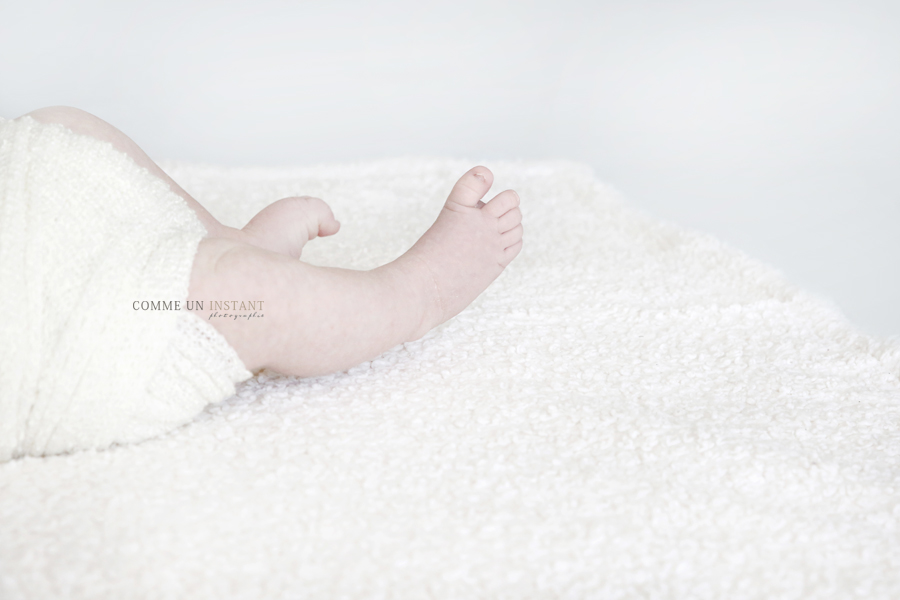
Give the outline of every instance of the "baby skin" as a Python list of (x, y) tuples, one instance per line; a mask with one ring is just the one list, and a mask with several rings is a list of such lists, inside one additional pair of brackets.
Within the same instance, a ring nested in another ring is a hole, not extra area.
[(523, 233), (518, 195), (512, 189), (502, 192), (486, 203), (482, 202), (492, 183), (492, 173), (481, 165), (468, 171), (453, 187), (435, 222), (407, 252), (390, 263), (369, 271), (313, 266), (297, 260), (308, 240), (336, 234), (340, 227), (328, 206), (321, 199), (305, 197), (282, 199), (262, 210), (242, 230), (213, 234), (201, 241), (193, 268), (189, 299), (232, 298), (262, 299), (265, 303), (265, 317), (256, 321), (211, 319), (251, 371), (266, 368), (286, 374), (309, 377), (344, 370), (375, 357), (398, 344), (419, 339), (431, 329), (458, 314), (494, 281), (521, 250)]
[(157, 166), (134, 142), (109, 124), (81, 110), (65, 107), (52, 107), (28, 113), (39, 121), (61, 123), (76, 132), (106, 140), (165, 182), (191, 206), (209, 234), (200, 242), (191, 273), (189, 300), (232, 299), (264, 300), (264, 317), (252, 320), (211, 318), (209, 302), (203, 302), (207, 310), (194, 312), (209, 322), (226, 338), (248, 369), (255, 372), (264, 368), (305, 378), (341, 371), (376, 357), (396, 345), (421, 338), (433, 328), (458, 314), (489, 286), (520, 252), (523, 242), (522, 216), (516, 191), (506, 190), (483, 202), (493, 183), (493, 174), (484, 166), (473, 167), (456, 182), (434, 223), (408, 251), (390, 263), (368, 271), (313, 266), (299, 260), (306, 242), (338, 233), (340, 226), (327, 204), (319, 198), (297, 197), (281, 199), (261, 210), (242, 230), (224, 226)]

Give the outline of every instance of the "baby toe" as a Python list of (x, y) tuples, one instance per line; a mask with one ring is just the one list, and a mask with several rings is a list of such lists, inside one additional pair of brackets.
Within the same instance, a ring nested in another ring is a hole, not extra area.
[(503, 214), (498, 220), (498, 230), (500, 233), (504, 233), (512, 229), (522, 222), (522, 215), (521, 211), (517, 206)]
[(504, 250), (499, 261), (501, 266), (505, 268), (519, 253), (523, 245), (523, 241), (519, 239), (519, 241)]
[(494, 197), (491, 201), (487, 203), (483, 209), (487, 214), (493, 217), (498, 218), (519, 205), (519, 195), (513, 190), (507, 190)]
[(320, 237), (325, 237), (330, 236), (335, 234), (339, 231), (340, 227), (340, 222), (333, 218), (329, 220), (319, 224), (318, 235)]
[(507, 248), (514, 245), (523, 238), (523, 226), (520, 224), (510, 230), (500, 235), (501, 242), (500, 247)]
[(460, 178), (454, 186), (448, 198), (448, 202), (454, 202), (464, 206), (475, 207), (481, 200), (490, 188), (493, 182), (493, 176), (490, 170), (482, 166), (477, 166), (470, 170)]

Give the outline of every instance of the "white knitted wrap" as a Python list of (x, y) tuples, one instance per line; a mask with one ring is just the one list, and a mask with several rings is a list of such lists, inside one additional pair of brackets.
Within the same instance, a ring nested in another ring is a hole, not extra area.
[(108, 143), (74, 133), (60, 125), (47, 125), (25, 117), (15, 120), (0, 120), (0, 461), (23, 455), (45, 455), (147, 439), (187, 422), (206, 405), (234, 394), (235, 382), (251, 377), (234, 351), (212, 327), (190, 313), (172, 310), (148, 311), (133, 309), (134, 301), (185, 301), (193, 259), (205, 229), (188, 205), (162, 181)]

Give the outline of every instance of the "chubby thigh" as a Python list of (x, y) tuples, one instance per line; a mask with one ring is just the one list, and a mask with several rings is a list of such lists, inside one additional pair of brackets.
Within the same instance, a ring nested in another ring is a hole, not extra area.
[(198, 316), (212, 324), (235, 350), (250, 371), (268, 368), (288, 375), (315, 376), (344, 370), (377, 356), (396, 345), (418, 338), (422, 319), (422, 301), (416, 284), (405, 270), (392, 263), (370, 271), (362, 271), (309, 265), (289, 256), (230, 239), (206, 238), (200, 242), (194, 262), (187, 307)]
[(266, 357), (270, 348), (275, 316), (283, 312), (273, 305), (285, 296), (272, 287), (274, 282), (279, 280), (278, 270), (288, 270), (281, 264), (287, 257), (241, 242), (224, 238), (205, 238), (199, 243), (193, 264), (188, 297), (183, 307), (210, 324), (226, 339), (250, 371), (256, 371), (266, 366)]

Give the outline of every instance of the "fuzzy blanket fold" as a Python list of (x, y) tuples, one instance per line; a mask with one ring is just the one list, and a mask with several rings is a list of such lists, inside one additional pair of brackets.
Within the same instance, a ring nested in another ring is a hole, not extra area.
[(234, 394), (233, 382), (250, 377), (231, 348), (212, 327), (187, 312), (134, 310), (140, 303), (185, 301), (196, 245), (207, 232), (187, 204), (166, 185), (108, 143), (25, 117), (14, 120), (0, 119), (0, 389), (0, 463), (18, 456), (50, 454), (144, 440), (186, 423), (207, 405)]
[[(708, 237), (663, 224), (631, 210), (582, 166), (562, 162), (488, 163), (496, 177), (495, 192), (514, 187), (522, 196), (525, 248), (498, 281), (465, 312), (423, 338), (341, 374), (302, 381), (266, 372), (238, 387), (237, 395), (167, 436), (109, 451), (17, 460), (0, 466), (0, 598), (900, 598), (900, 346), (861, 335), (832, 307), (789, 285), (779, 274)], [(473, 164), (456, 161), (406, 159), (361, 164), (277, 169), (227, 169), (172, 163), (164, 167), (226, 224), (241, 225), (264, 204), (289, 194), (318, 195), (330, 203), (344, 228), (336, 237), (315, 241), (303, 252), (311, 263), (364, 269), (395, 258), (431, 223), (455, 179)]]

